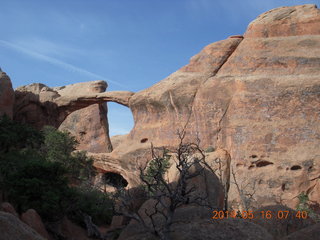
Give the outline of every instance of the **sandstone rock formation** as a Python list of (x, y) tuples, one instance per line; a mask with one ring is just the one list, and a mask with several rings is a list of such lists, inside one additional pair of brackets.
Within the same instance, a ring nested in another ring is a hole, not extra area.
[(14, 119), (18, 121), (31, 124), (40, 129), (45, 125), (52, 125), (56, 127), (60, 126), (60, 130), (66, 130), (76, 137), (79, 143), (78, 149), (93, 152), (108, 152), (112, 151), (112, 147), (109, 136), (109, 129), (107, 115), (107, 105), (103, 102), (110, 101), (114, 101), (124, 105), (128, 105), (128, 99), (134, 93), (128, 92), (104, 92), (108, 85), (103, 81), (95, 81), (91, 82), (74, 84), (62, 87), (50, 88), (42, 84), (33, 84), (17, 88), (15, 92), (16, 99), (14, 115)]
[(92, 104), (114, 101), (130, 107), (133, 114), (135, 124), (133, 129), (111, 153), (91, 153), (96, 159), (95, 165), (102, 173), (111, 172), (120, 174), (129, 182), (128, 187), (134, 187), (140, 184), (138, 172), (139, 167), (151, 159), (150, 143), (157, 147), (165, 146), (172, 147), (178, 144), (177, 130), (185, 130), (187, 134), (185, 141), (195, 141), (199, 138), (204, 149), (210, 146), (216, 149), (223, 149), (224, 153), (213, 152), (208, 157), (213, 164), (216, 158), (222, 159), (224, 182), (230, 181), (229, 205), (235, 209), (252, 209), (280, 203), (295, 209), (298, 202), (297, 196), (301, 193), (306, 193), (313, 202), (320, 204), (320, 151), (319, 147), (320, 97), (320, 10), (314, 5), (304, 5), (292, 7), (278, 8), (262, 14), (250, 24), (244, 36), (235, 36), (209, 45), (191, 59), (189, 64), (153, 86), (137, 93), (125, 92), (100, 92), (106, 87), (106, 83), (100, 81), (53, 89), (39, 84), (16, 89), (15, 119), (35, 124), (38, 128), (46, 124), (59, 126), (68, 114)]
[(34, 230), (24, 223), (19, 220), (20, 219), (16, 217), (11, 214), (0, 211), (0, 240), (18, 240), (16, 239), (23, 240), (46, 240), (41, 236)]
[(68, 115), (75, 111), (96, 103), (102, 103), (110, 101), (113, 101), (123, 105), (128, 106), (128, 102), (133, 93), (128, 91), (103, 92), (106, 90), (107, 86), (106, 82), (102, 81), (93, 81), (91, 82), (87, 82), (74, 84), (61, 87), (51, 88), (39, 83), (29, 85), (17, 88), (15, 91), (16, 102), (14, 108), (14, 117), (17, 121), (29, 123), (39, 128), (43, 127), (45, 125), (52, 125), (58, 128)]
[[(174, 146), (178, 141), (176, 129), (185, 129), (188, 135), (186, 140), (195, 141), (197, 135), (201, 140), (201, 145), (204, 149), (209, 146), (227, 151), (231, 158), (230, 171), (231, 184), (229, 194), (229, 203), (236, 209), (244, 207), (240, 200), (241, 196), (250, 196), (252, 205), (246, 207), (253, 208), (273, 204), (282, 203), (294, 208), (298, 202), (297, 196), (303, 192), (307, 193), (312, 201), (319, 202), (320, 169), (319, 134), (320, 85), (319, 81), (320, 69), (320, 12), (315, 5), (303, 5), (294, 7), (278, 8), (263, 14), (250, 24), (244, 37), (234, 37), (211, 44), (190, 60), (189, 64), (148, 89), (136, 93), (130, 98), (129, 105), (133, 114), (135, 124), (127, 139), (109, 154), (99, 155), (96, 166), (105, 170), (123, 172), (131, 187), (138, 182), (137, 167), (147, 159), (151, 141), (156, 146)], [(234, 184), (234, 177), (239, 187)]]
[(94, 104), (82, 109), (76, 111), (67, 116), (67, 117), (62, 123), (59, 128), (59, 130), (66, 131), (70, 132), (73, 137), (74, 135), (79, 143), (77, 147), (78, 150), (83, 150), (96, 153), (111, 152), (113, 147), (110, 140), (109, 135), (109, 127), (107, 115), (107, 108), (106, 104)]
[(5, 114), (11, 118), (13, 117), (13, 112), (14, 96), (14, 92), (10, 78), (7, 76), (5, 72), (0, 71), (0, 116), (4, 115)]

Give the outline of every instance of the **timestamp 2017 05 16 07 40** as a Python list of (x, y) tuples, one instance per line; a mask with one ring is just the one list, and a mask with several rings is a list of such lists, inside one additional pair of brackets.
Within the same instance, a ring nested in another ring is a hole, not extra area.
[(215, 210), (211, 212), (213, 213), (212, 219), (215, 220), (230, 218), (250, 219), (254, 219), (258, 218), (263, 219), (274, 219), (272, 218), (281, 219), (294, 218), (303, 219), (307, 219), (308, 215), (306, 211), (300, 211), (294, 212), (286, 210), (272, 211), (268, 210), (264, 211), (259, 211), (255, 212), (251, 211), (234, 211), (236, 210), (229, 211)]

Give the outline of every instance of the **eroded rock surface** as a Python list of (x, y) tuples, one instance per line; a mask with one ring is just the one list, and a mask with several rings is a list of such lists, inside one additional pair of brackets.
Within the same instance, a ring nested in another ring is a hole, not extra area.
[[(297, 196), (303, 192), (308, 192), (311, 201), (319, 202), (320, 151), (319, 147), (320, 97), (320, 12), (314, 4), (274, 9), (263, 14), (250, 24), (244, 38), (234, 37), (211, 44), (190, 60), (189, 64), (153, 86), (135, 94), (130, 99), (129, 104), (134, 116), (135, 125), (125, 141), (121, 144), (109, 155), (104, 158), (116, 160), (129, 177), (134, 178), (137, 174), (137, 168), (144, 160), (151, 142), (156, 146), (173, 146), (177, 144), (178, 138), (175, 131), (185, 129), (188, 134), (186, 140), (195, 141), (198, 136), (204, 149), (210, 146), (227, 151), (231, 158), (229, 174), (231, 182), (229, 194), (230, 207), (243, 208), (239, 191), (250, 199), (245, 199), (251, 208), (280, 203), (295, 208), (298, 202)], [(236, 178), (239, 188), (234, 183)]]

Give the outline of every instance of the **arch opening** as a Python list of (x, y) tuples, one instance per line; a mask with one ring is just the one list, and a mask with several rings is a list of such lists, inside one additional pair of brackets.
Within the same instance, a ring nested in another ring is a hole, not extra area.
[(130, 132), (134, 125), (134, 121), (132, 112), (131, 112), (130, 108), (121, 105), (117, 103), (111, 102), (107, 102), (108, 112), (109, 132), (109, 136), (112, 137), (118, 135), (122, 135), (127, 134)]

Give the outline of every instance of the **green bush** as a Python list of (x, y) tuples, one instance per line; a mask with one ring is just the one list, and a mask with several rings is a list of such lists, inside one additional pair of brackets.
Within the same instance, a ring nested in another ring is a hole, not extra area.
[(82, 214), (84, 213), (92, 217), (93, 223), (100, 225), (110, 224), (111, 222), (114, 211), (113, 201), (110, 194), (102, 192), (96, 189), (88, 187), (83, 187), (79, 188), (72, 188), (72, 207), (69, 212), (69, 215), (71, 219), (83, 225), (83, 218)]
[(19, 171), (9, 175), (6, 183), (8, 187), (8, 198), (10, 202), (13, 202), (19, 212), (23, 212), (31, 208), (35, 209), (45, 220), (53, 221), (61, 218), (66, 212), (67, 199), (69, 191), (68, 182), (65, 176), (66, 170), (59, 163), (53, 162), (49, 162), (45, 160), (39, 160), (25, 159), (29, 162), (23, 164)]
[(169, 150), (167, 149), (163, 149), (162, 155), (160, 156), (155, 155), (151, 161), (149, 162), (147, 167), (142, 177), (148, 184), (151, 188), (152, 189), (144, 189), (150, 194), (154, 193), (156, 187), (158, 189), (160, 186), (160, 190), (163, 184), (157, 180), (161, 179), (170, 166), (170, 161), (169, 163), (171, 156), (168, 154)]
[(298, 195), (299, 202), (296, 208), (296, 210), (300, 211), (304, 211), (308, 213), (308, 216), (315, 220), (315, 221), (320, 222), (320, 215), (315, 212), (312, 208), (309, 201), (309, 197), (307, 193), (306, 193), (303, 192)]
[(212, 146), (208, 146), (205, 150), (206, 153), (213, 152), (215, 151), (215, 148)]
[(43, 141), (43, 135), (38, 131), (32, 127), (28, 125), (15, 122), (10, 119), (5, 115), (0, 118), (0, 153), (5, 153), (16, 150), (20, 150), (24, 148), (38, 148)]
[[(4, 200), (12, 203), (16, 208), (19, 213), (31, 208), (35, 209), (45, 221), (54, 221), (60, 219), (65, 215), (74, 216), (80, 212), (90, 215), (95, 223), (108, 223), (111, 221), (113, 205), (109, 197), (105, 194), (93, 189), (90, 183), (95, 173), (93, 165), (93, 159), (87, 157), (85, 152), (74, 152), (77, 143), (74, 137), (70, 136), (67, 132), (61, 132), (52, 127), (45, 127), (43, 131), (39, 131), (29, 126), (17, 123), (11, 120), (7, 116), (0, 119), (0, 189), (3, 194)], [(87, 188), (71, 187), (72, 186), (78, 186), (86, 184)], [(79, 217), (77, 221), (82, 221)]]

